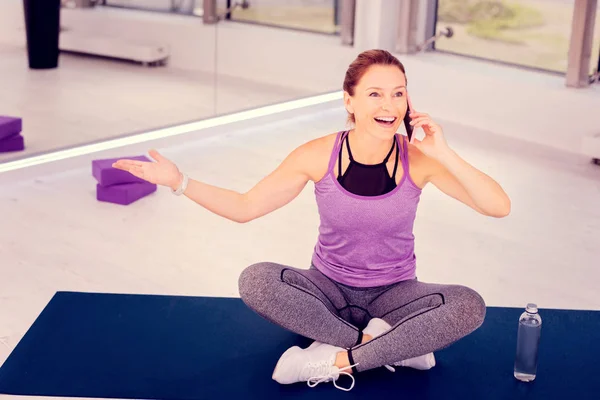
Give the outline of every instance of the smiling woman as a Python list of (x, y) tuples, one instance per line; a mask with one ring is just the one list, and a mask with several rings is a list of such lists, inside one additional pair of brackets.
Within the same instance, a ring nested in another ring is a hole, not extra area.
[(156, 163), (127, 160), (118, 161), (115, 166), (151, 182), (171, 187), (175, 194), (183, 194), (210, 211), (237, 222), (251, 221), (286, 205), (299, 195), (309, 180), (315, 182), (315, 195), (321, 222), (310, 269), (305, 269), (266, 262), (248, 266), (238, 279), (241, 299), (258, 314), (285, 328), (316, 341), (306, 349), (293, 346), (282, 355), (271, 377), (282, 385), (305, 381), (312, 387), (321, 382), (336, 381), (342, 373), (349, 375), (390, 364), (427, 370), (436, 364), (433, 352), (452, 344), (482, 325), (486, 310), (485, 302), (477, 292), (465, 286), (421, 282), (417, 280), (413, 226), (422, 189), (429, 181), (445, 193), (484, 215), (502, 217), (510, 212), (510, 199), (495, 181), (463, 160), (447, 146), (441, 127), (427, 114), (410, 110), (411, 126), (426, 133), (423, 140), (409, 139), (396, 131), (410, 108), (404, 66), (385, 50), (370, 50), (359, 55), (349, 68), (344, 83), (344, 103), (355, 128), (320, 137), (302, 145), (290, 153), (278, 168), (244, 194), (189, 179), (173, 163), (154, 151), (150, 153)]
[[(381, 70), (380, 74), (385, 74), (385, 77), (390, 79), (390, 82), (402, 82), (402, 84), (392, 88), (395, 98), (400, 99), (404, 94), (406, 90), (406, 84), (405, 67), (399, 60), (388, 52), (367, 51), (360, 54), (347, 70), (343, 84), (344, 98), (349, 115), (348, 120), (354, 124), (356, 120), (351, 102), (356, 93), (357, 86), (369, 68), (370, 67)], [(384, 98), (381, 93), (390, 89), (375, 86), (371, 86), (371, 82), (363, 82), (363, 87), (358, 88), (359, 92), (361, 90), (368, 96), (374, 98), (370, 102), (371, 105), (376, 107)], [(381, 115), (389, 121), (389, 117), (397, 119), (397, 116), (391, 116)], [(392, 66), (397, 68), (384, 68), (387, 66)], [(403, 100), (398, 103), (406, 102)]]

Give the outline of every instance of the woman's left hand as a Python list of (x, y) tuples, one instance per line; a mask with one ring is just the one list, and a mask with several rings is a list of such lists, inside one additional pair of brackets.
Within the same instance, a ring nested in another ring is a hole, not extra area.
[[(419, 149), (424, 154), (435, 159), (439, 159), (449, 148), (445, 139), (441, 126), (434, 122), (428, 114), (414, 111), (409, 114), (411, 121), (410, 123), (413, 127), (413, 134), (410, 143)], [(425, 136), (422, 140), (416, 139), (415, 130), (420, 127), (424, 130)]]

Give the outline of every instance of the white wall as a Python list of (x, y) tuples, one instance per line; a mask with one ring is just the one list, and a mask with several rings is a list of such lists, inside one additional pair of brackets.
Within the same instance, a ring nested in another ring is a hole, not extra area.
[[(416, 1), (414, 0), (357, 0), (356, 5), (355, 28), (355, 49), (358, 51), (374, 48), (383, 48), (391, 51), (398, 48), (397, 39), (400, 26), (403, 21), (398, 17), (401, 12), (403, 2)], [(436, 0), (418, 0), (417, 20), (424, 22), (417, 24), (415, 36), (417, 44), (424, 43), (430, 36), (426, 29), (426, 24), (425, 22), (428, 17), (429, 3)]]
[(396, 47), (396, 40), (398, 33), (398, 18), (401, 0), (356, 0), (355, 32), (354, 47), (356, 51), (361, 51), (374, 48), (382, 48), (390, 51)]

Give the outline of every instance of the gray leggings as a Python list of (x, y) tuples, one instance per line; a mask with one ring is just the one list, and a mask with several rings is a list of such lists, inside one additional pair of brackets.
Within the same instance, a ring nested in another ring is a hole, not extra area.
[[(474, 331), (482, 324), (486, 313), (486, 306), (481, 296), (473, 290), (464, 286), (423, 283), (415, 279), (379, 287), (357, 288), (344, 285), (332, 280), (313, 267), (309, 270), (294, 268), (274, 263), (264, 262), (252, 265), (243, 271), (239, 279), (239, 290), (242, 299), (247, 306), (266, 319), (288, 330), (311, 339), (347, 349), (351, 364), (359, 363), (353, 370), (357, 372), (388, 365), (442, 349)], [(388, 332), (361, 345), (362, 331), (373, 317), (381, 318), (392, 326)]]

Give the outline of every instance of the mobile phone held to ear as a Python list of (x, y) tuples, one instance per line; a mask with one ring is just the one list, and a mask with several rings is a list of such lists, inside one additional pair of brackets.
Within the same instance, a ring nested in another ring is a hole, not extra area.
[(414, 126), (410, 125), (411, 119), (409, 115), (413, 110), (412, 105), (410, 98), (407, 92), (407, 100), (408, 106), (407, 111), (404, 118), (404, 124), (407, 134), (409, 142), (411, 140), (413, 132), (413, 127)]
[(409, 142), (410, 142), (413, 132), (413, 128), (411, 124), (410, 126), (411, 119), (409, 115), (410, 112), (410, 108), (409, 108), (404, 118), (404, 124), (407, 134)]

